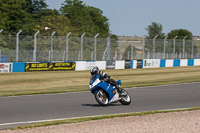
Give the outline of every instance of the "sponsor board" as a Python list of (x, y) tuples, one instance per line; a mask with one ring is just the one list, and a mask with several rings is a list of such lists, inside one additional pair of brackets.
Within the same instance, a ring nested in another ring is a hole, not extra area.
[(143, 66), (143, 60), (137, 60), (137, 68), (142, 68)]
[(130, 69), (131, 67), (131, 61), (129, 60), (125, 60), (125, 69)]
[(144, 59), (143, 62), (143, 68), (156, 68), (160, 67), (160, 59)]
[(32, 71), (60, 71), (64, 70), (62, 71), (71, 70), (75, 70), (75, 67), (76, 63), (74, 62), (66, 62), (64, 63), (26, 63), (25, 66), (25, 72)]
[(0, 73), (4, 73), (11, 72), (11, 70), (12, 64), (10, 63), (0, 63)]
[(89, 70), (96, 66), (96, 62), (85, 62), (85, 69), (88, 70)]
[(110, 61), (106, 61), (106, 69), (115, 69), (115, 61), (113, 60), (108, 60)]
[(76, 71), (85, 70), (89, 70), (93, 68), (94, 67), (99, 67), (100, 70), (105, 70), (106, 68), (106, 61), (76, 61), (76, 70), (75, 68)]

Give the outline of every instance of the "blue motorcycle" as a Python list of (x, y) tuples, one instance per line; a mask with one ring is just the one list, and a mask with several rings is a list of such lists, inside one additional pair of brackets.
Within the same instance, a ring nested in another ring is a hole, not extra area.
[[(103, 106), (107, 106), (110, 103), (117, 103), (118, 101), (122, 104), (125, 105), (129, 105), (131, 102), (131, 98), (129, 94), (126, 90), (122, 89), (122, 93), (119, 93), (115, 87), (115, 86), (112, 85), (104, 81), (102, 81), (99, 79), (99, 75), (97, 75), (94, 79), (90, 81), (90, 83), (89, 88), (91, 92), (95, 97), (96, 101), (101, 105)], [(121, 84), (121, 80), (118, 80), (117, 83), (119, 87)]]

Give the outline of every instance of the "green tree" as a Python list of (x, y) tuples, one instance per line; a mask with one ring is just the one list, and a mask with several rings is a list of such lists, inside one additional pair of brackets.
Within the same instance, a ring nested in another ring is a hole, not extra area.
[(94, 7), (87, 6), (80, 0), (65, 0), (65, 1), (60, 9), (61, 14), (62, 14), (69, 18), (71, 24), (74, 29), (72, 32), (74, 35), (79, 36), (84, 32), (86, 32), (88, 36), (93, 36), (97, 33), (102, 33), (99, 35), (108, 35), (109, 31), (109, 25), (108, 20), (105, 16), (101, 15), (104, 13), (99, 9)]
[(163, 50), (163, 43), (162, 43), (163, 41), (159, 40), (164, 38), (164, 33), (162, 33), (162, 31), (163, 29), (161, 24), (154, 22), (152, 22), (152, 24), (147, 26), (147, 28), (144, 28), (147, 30), (148, 34), (146, 41), (145, 50), (146, 50), (145, 53), (147, 54), (148, 52), (152, 53), (153, 51), (153, 38), (157, 35), (158, 35), (156, 39), (155, 52), (157, 53), (161, 53)]
[(174, 39), (175, 36), (178, 36), (177, 39), (182, 39), (186, 36), (188, 37), (185, 39), (191, 40), (192, 38), (192, 33), (189, 31), (185, 29), (176, 29), (171, 31), (168, 33), (168, 38), (170, 39)]
[(148, 26), (146, 26), (148, 27), (144, 29), (146, 29), (148, 33), (148, 37), (149, 39), (153, 39), (156, 35), (158, 35), (157, 39), (165, 38), (164, 37), (164, 33), (162, 33), (162, 31), (163, 29), (161, 24), (154, 22), (152, 22), (152, 24)]
[[(189, 55), (193, 54), (192, 53), (192, 42), (193, 44), (192, 37), (192, 33), (189, 31), (185, 29), (174, 29), (176, 30), (171, 30), (168, 34), (169, 44), (167, 44), (171, 46), (171, 49), (173, 49), (173, 40), (177, 35), (178, 37), (176, 39), (176, 44), (175, 48), (177, 53), (180, 54), (178, 53), (182, 53), (183, 45), (183, 39), (186, 35), (187, 36), (185, 40), (185, 52)], [(195, 54), (198, 53), (198, 50), (196, 45), (194, 45), (194, 49), (193, 53)]]
[(16, 34), (16, 32), (20, 29), (22, 29), (22, 27), (28, 20), (28, 12), (27, 14), (26, 9), (27, 1), (25, 0), (15, 0), (17, 1), (9, 0), (1, 0), (0, 9), (0, 14), (2, 14), (1, 19), (0, 17), (1, 24), (4, 29), (4, 33), (9, 33)]

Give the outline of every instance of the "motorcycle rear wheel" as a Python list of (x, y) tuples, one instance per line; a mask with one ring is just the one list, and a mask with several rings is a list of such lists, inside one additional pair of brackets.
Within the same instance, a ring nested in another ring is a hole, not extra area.
[(122, 89), (122, 93), (123, 95), (123, 93), (127, 95), (122, 96), (124, 95), (121, 96), (121, 99), (119, 100), (121, 104), (125, 105), (129, 105), (131, 103), (131, 99), (130, 95), (126, 90)]
[(109, 102), (108, 103), (108, 98), (104, 91), (101, 90), (95, 93), (95, 98), (98, 103), (103, 106), (107, 106)]

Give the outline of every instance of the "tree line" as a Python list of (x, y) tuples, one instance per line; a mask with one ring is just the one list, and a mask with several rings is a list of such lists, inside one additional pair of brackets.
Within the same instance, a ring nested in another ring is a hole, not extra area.
[[(53, 9), (49, 9), (47, 4), (46, 4), (45, 0), (0, 0), (0, 29), (4, 29), (3, 34), (16, 34), (20, 29), (24, 31), (20, 34), (29, 35), (33, 35), (39, 30), (41, 31), (40, 35), (49, 35), (52, 31), (56, 31), (57, 35), (60, 36), (66, 35), (68, 32), (72, 32), (72, 35), (76, 36), (80, 36), (83, 32), (87, 32), (87, 36), (92, 36), (96, 34), (96, 33), (100, 33), (100, 36), (107, 36), (109, 33), (109, 22), (107, 17), (103, 15), (103, 11), (97, 7), (88, 6), (80, 0), (65, 0), (61, 6), (59, 10)], [(52, 30), (45, 31), (43, 27), (50, 27)]]

